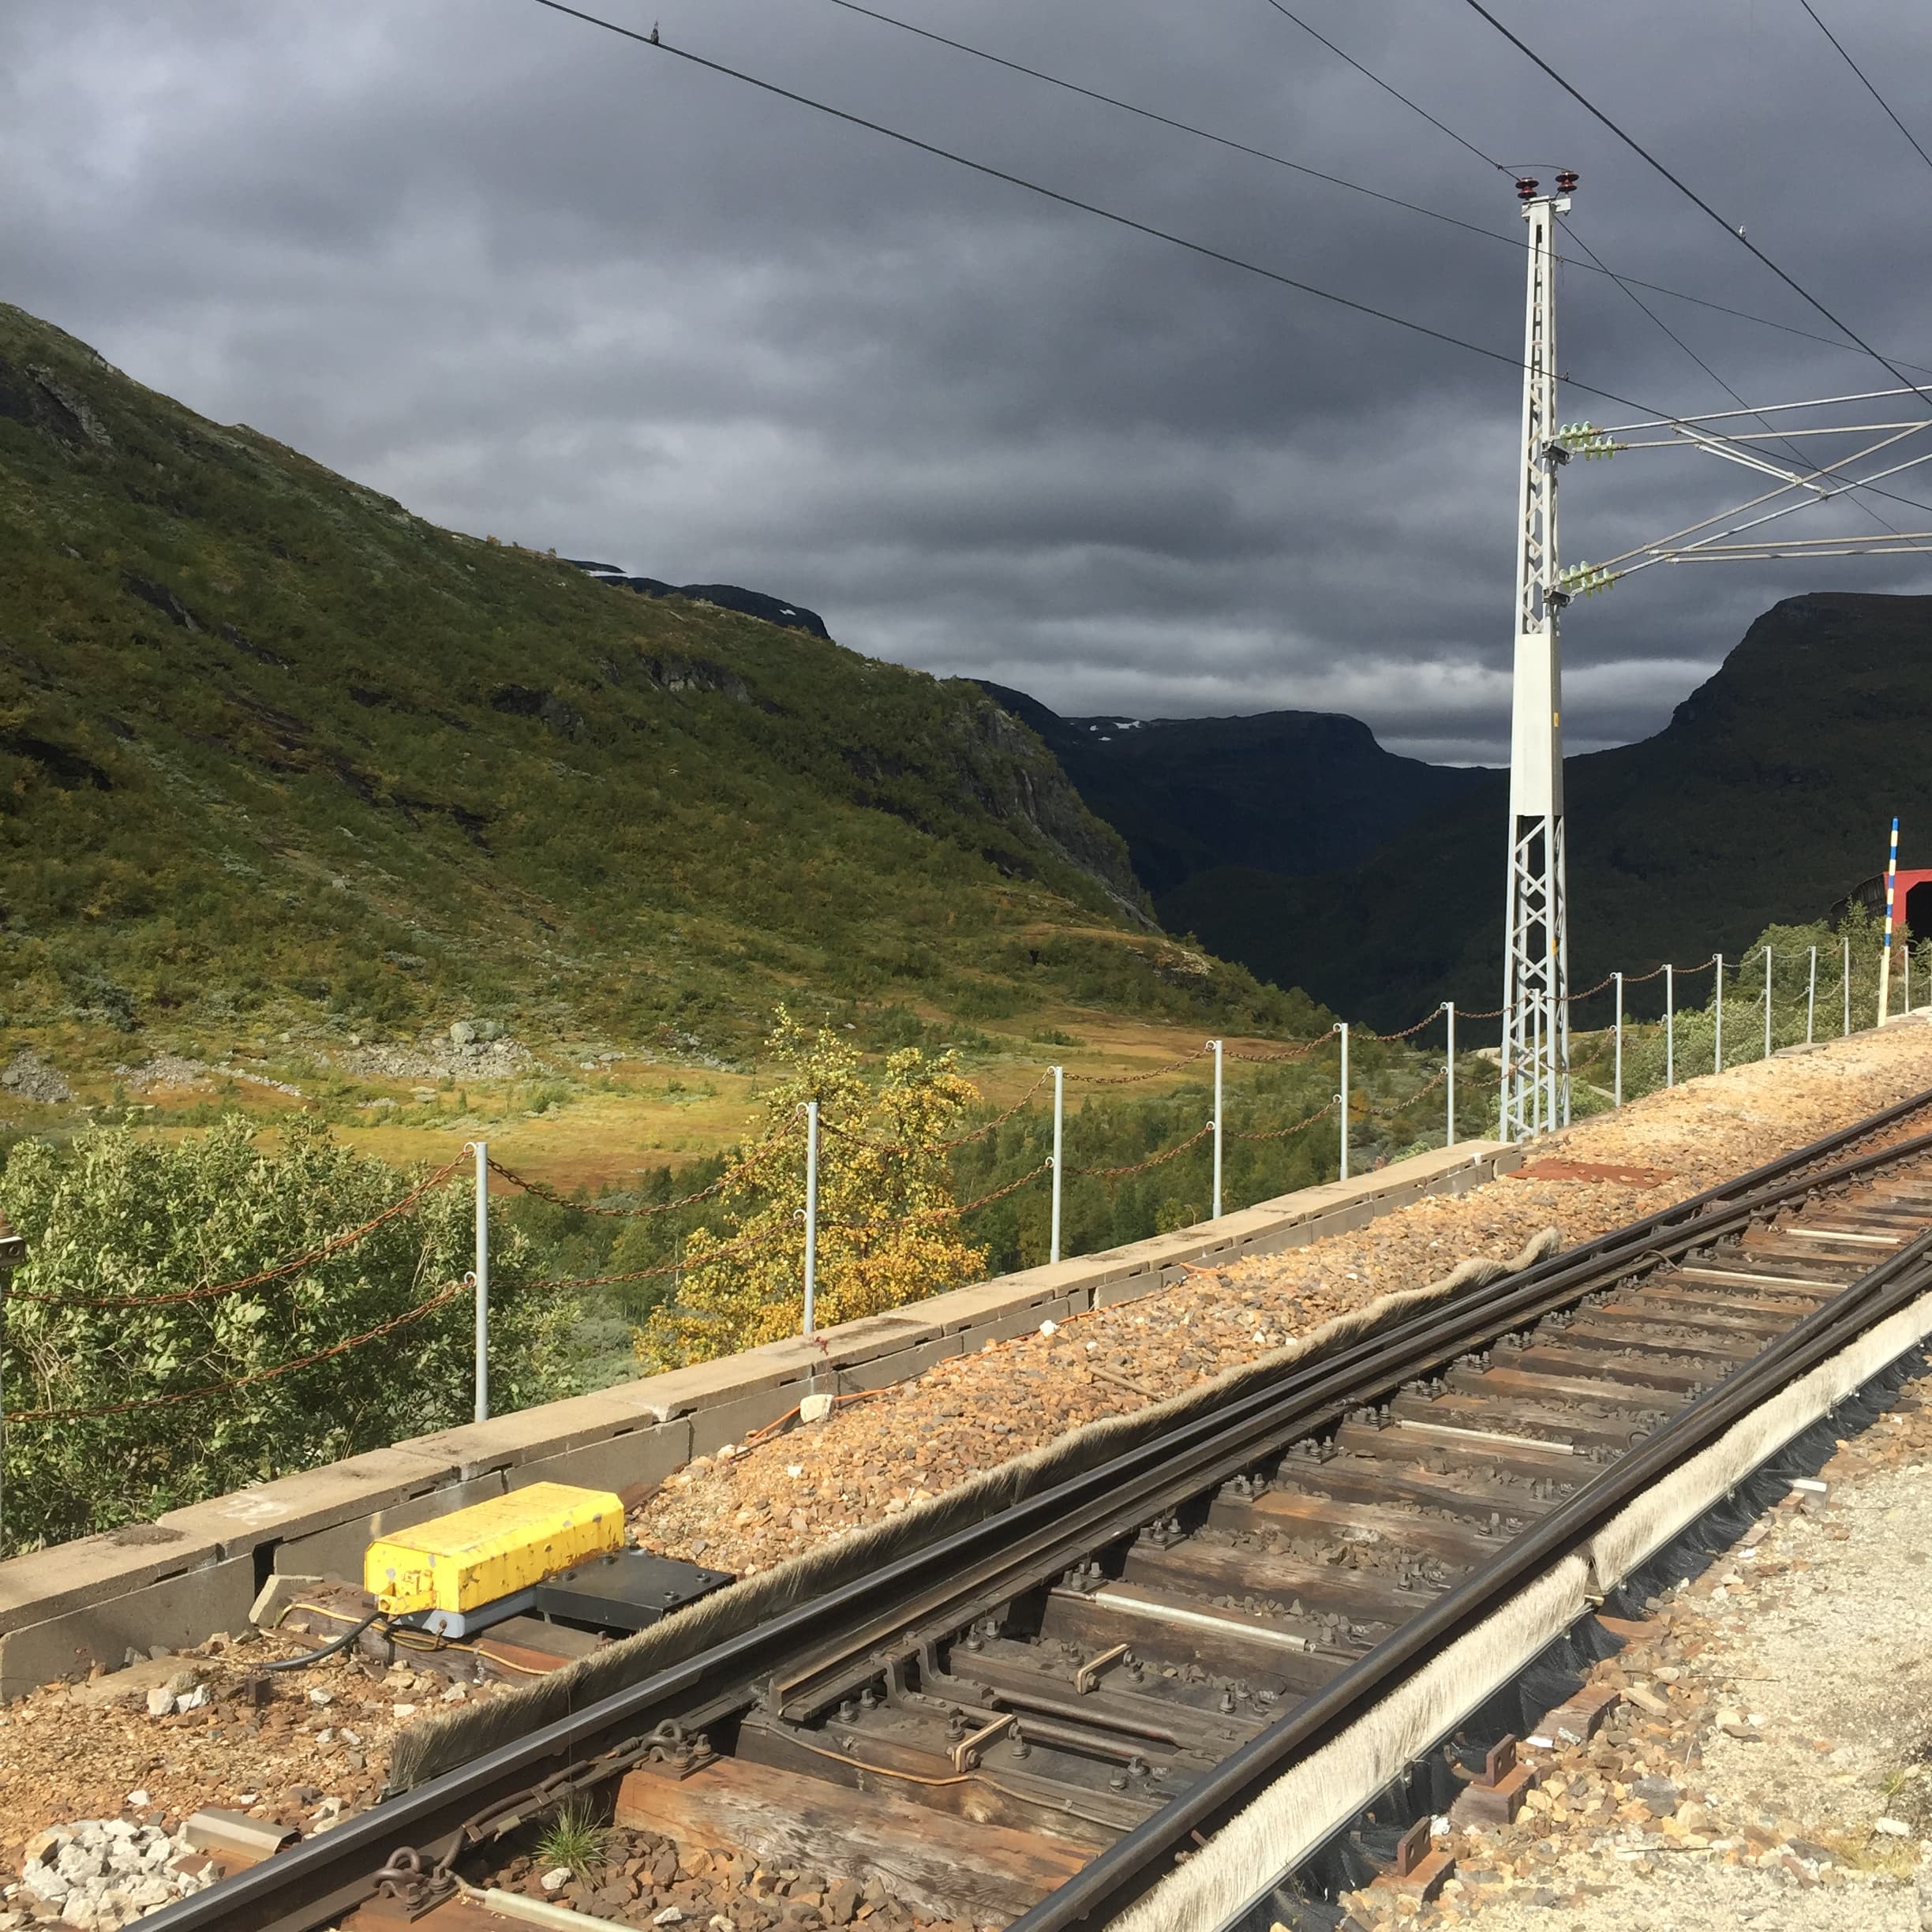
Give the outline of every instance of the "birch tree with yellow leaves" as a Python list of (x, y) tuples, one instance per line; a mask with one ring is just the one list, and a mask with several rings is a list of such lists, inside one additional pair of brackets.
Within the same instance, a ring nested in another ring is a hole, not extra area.
[(984, 1270), (987, 1253), (962, 1234), (948, 1159), (949, 1136), (979, 1095), (949, 1050), (934, 1056), (911, 1047), (889, 1054), (876, 1082), (867, 1078), (855, 1046), (828, 1028), (810, 1032), (781, 1006), (766, 1049), (781, 1074), (765, 1096), (764, 1125), (720, 1193), (718, 1215), (686, 1236), (683, 1266), (672, 1297), (634, 1333), (637, 1357), (653, 1370), (703, 1361), (798, 1335), (803, 1327), (807, 1102), (817, 1100), (820, 1110), (815, 1312), (820, 1327), (859, 1319), (963, 1285)]

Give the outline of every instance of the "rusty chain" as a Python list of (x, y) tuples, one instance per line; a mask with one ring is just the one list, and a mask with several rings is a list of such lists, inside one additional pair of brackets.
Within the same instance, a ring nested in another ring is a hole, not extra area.
[(9, 1413), (6, 1418), (9, 1425), (84, 1419), (170, 1406), (211, 1395), (226, 1394), (271, 1380), (318, 1363), (379, 1339), (441, 1308), (474, 1286), (474, 1278), (466, 1276), (447, 1285), (434, 1296), (391, 1317), (372, 1328), (306, 1356), (228, 1380), (151, 1398), (138, 1398), (110, 1405), (52, 1408)]
[(1215, 1125), (1211, 1121), (1204, 1123), (1194, 1134), (1174, 1147), (1136, 1163), (1110, 1167), (1069, 1168), (1068, 1173), (1080, 1177), (1109, 1179), (1125, 1178), (1150, 1169), (1178, 1157), (1213, 1133)]
[(1229, 1138), (1244, 1141), (1259, 1142), (1285, 1139), (1302, 1132), (1337, 1109), (1339, 1101), (1331, 1098), (1327, 1103), (1303, 1120), (1290, 1126), (1272, 1130), (1255, 1131), (1226, 1130)]
[(551, 1204), (600, 1217), (624, 1219), (647, 1219), (680, 1210), (717, 1195), (751, 1170), (756, 1158), (796, 1131), (796, 1119), (789, 1118), (749, 1148), (738, 1161), (706, 1187), (676, 1200), (627, 1209), (574, 1200), (557, 1190), (507, 1167), (492, 1156), (487, 1163), (491, 1171), (511, 1185)]
[(357, 1227), (337, 1234), (301, 1255), (238, 1280), (155, 1294), (122, 1297), (84, 1297), (16, 1289), (8, 1290), (6, 1298), (54, 1306), (127, 1309), (173, 1305), (223, 1297), (293, 1275), (353, 1245), (416, 1204), (424, 1196), (449, 1180), (465, 1163), (461, 1155), (422, 1181), (392, 1204)]
[(1142, 1083), (1176, 1072), (1205, 1057), (1211, 1050), (1210, 1046), (1204, 1044), (1190, 1054), (1159, 1068), (1144, 1072), (1118, 1076), (1097, 1076), (1069, 1073), (1064, 1076), (1068, 1083), (1092, 1087), (1113, 1087)]

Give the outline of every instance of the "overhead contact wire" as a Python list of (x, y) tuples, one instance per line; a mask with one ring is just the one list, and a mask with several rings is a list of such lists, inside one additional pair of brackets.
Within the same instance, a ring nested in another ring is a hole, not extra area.
[[(1514, 372), (1520, 369), (1520, 355), (1485, 347), (1433, 327), (1347, 297), (964, 155), (647, 35), (639, 33), (557, 0), (534, 0), (535, 4), (855, 126), (1106, 222), (1358, 313), (1504, 365)], [(1573, 386), (1622, 402), (1627, 399), (1573, 380)]]
[(1463, 2), (1595, 119), (1846, 337), (1848, 340), (1932, 407), (1932, 395), (1907, 378), (1902, 371), (1746, 235), (1743, 228), (1732, 223), (1505, 24), (1479, 0)]
[(1927, 166), (1932, 168), (1932, 156), (1890, 106), (1856, 61), (1813, 7), (1810, 0), (1799, 0), (1799, 4), (1890, 120)]

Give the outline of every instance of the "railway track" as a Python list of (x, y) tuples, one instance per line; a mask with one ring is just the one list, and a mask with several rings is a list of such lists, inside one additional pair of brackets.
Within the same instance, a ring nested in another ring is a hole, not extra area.
[[(1932, 1330), (1932, 1136), (1928, 1094), (1657, 1215), (1483, 1288), (1417, 1310), (1088, 1471), (447, 1773), (153, 1916), (154, 1932), (302, 1932), (354, 1915), (365, 1932), (470, 1904), (539, 1818), (575, 1792), (598, 1792), (623, 1825), (710, 1850), (881, 1880), (895, 1903), (925, 1918), (1045, 1932), (1113, 1923), (1217, 1832), (1259, 1833), (1261, 1885), (1359, 1803), (1339, 1786), (1286, 1836), (1256, 1809), (1286, 1773), (1339, 1753), (1392, 1695), (1423, 1698), (1404, 1731), (1411, 1755), (1450, 1729), (1476, 1698), (1428, 1683), (1514, 1614), (1531, 1653), (1549, 1638), (1518, 1607), (1563, 1597), (1550, 1580), (1607, 1535), (1627, 1569), (1708, 1505), (1710, 1458), (1767, 1456), (1797, 1429), (1765, 1420), (1863, 1350), (1879, 1365)], [(1170, 1904), (1147, 1925), (1226, 1923), (1226, 1896)], [(1560, 1603), (1557, 1629), (1589, 1608)]]

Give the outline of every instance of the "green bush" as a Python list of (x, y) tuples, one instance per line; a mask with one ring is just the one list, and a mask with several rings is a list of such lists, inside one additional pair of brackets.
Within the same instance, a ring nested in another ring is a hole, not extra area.
[[(1765, 949), (1771, 948), (1771, 1043), (1773, 1051), (1805, 1042), (1840, 1038), (1844, 1030), (1846, 1001), (1845, 943), (1850, 941), (1850, 1026), (1857, 1032), (1875, 1024), (1883, 929), (1862, 907), (1854, 906), (1835, 928), (1823, 923), (1769, 926), (1737, 960), (1726, 960), (1723, 1001), (1723, 1065), (1728, 1069), (1765, 1057)], [(1713, 967), (1709, 962), (1677, 971), (1674, 985), (1676, 1010), (1668, 1029), (1662, 1019), (1626, 1023), (1623, 1091), (1626, 1099), (1717, 1070), (1717, 1001)], [(1604, 1013), (1591, 1013), (1598, 1029), (1579, 1042), (1575, 1062), (1578, 1076), (1601, 1090), (1592, 1108), (1605, 1104), (1614, 1083), (1613, 1036)], [(1932, 945), (1911, 948), (1911, 999), (1919, 1006), (1932, 998)], [(1903, 1010), (1909, 934), (1900, 932), (1895, 949), (1889, 1006), (1894, 1014)], [(1815, 998), (1812, 995), (1811, 953), (1817, 948)], [(1598, 995), (1595, 1005), (1608, 1005), (1608, 996)]]
[[(383, 1162), (343, 1149), (318, 1125), (297, 1115), (269, 1148), (238, 1117), (175, 1144), (162, 1144), (118, 1129), (89, 1130), (62, 1150), (37, 1140), (15, 1144), (0, 1177), (0, 1203), (28, 1245), (8, 1303), (0, 1375), (7, 1409), (1, 1554), (67, 1539), (469, 1419), (473, 1410), (471, 1301), (467, 1294), (380, 1338), (277, 1378), (153, 1407), (155, 1399), (224, 1384), (332, 1347), (427, 1301), (472, 1266), (473, 1197), (462, 1185), (446, 1185), (354, 1245), (287, 1277), (216, 1298), (169, 1301), (180, 1291), (249, 1276), (373, 1218), (410, 1184)], [(532, 1280), (530, 1245), (511, 1226), (492, 1252), (492, 1364), (493, 1407), (506, 1410), (571, 1391), (564, 1339), (570, 1311)], [(122, 1412), (36, 1423), (31, 1413), (122, 1404)], [(56, 1305), (27, 1297), (133, 1300), (133, 1307)]]

